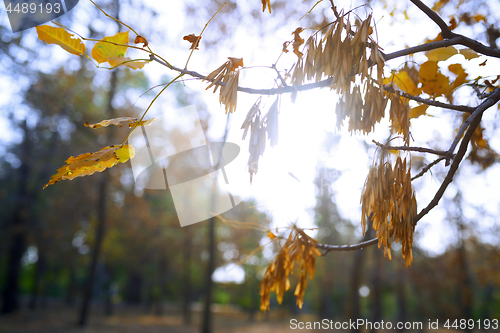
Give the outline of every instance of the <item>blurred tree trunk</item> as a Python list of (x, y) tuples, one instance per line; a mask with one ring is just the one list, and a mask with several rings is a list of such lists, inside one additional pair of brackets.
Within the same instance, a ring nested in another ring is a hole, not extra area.
[(192, 239), (191, 228), (187, 225), (184, 229), (183, 252), (184, 257), (183, 264), (183, 305), (182, 309), (183, 317), (183, 321), (185, 325), (189, 325), (191, 322), (191, 288), (192, 290), (191, 281), (191, 273)]
[(43, 246), (38, 247), (38, 259), (35, 265), (35, 271), (33, 275), (33, 280), (31, 293), (29, 302), (28, 306), (32, 311), (37, 307), (38, 297), (40, 293), (40, 287), (42, 283), (43, 277), (45, 275), (46, 267), (45, 250)]
[[(93, 246), (91, 260), (88, 277), (84, 289), (82, 306), (81, 307), (79, 316), (78, 325), (82, 327), (87, 325), (90, 307), (94, 286), (96, 270), (104, 236), (107, 213), (106, 205), (110, 180), (109, 173), (103, 173), (100, 179), (97, 198), (97, 223), (95, 240)], [(110, 86), (107, 101), (106, 112), (106, 116), (110, 118), (115, 118), (115, 114), (112, 102), (116, 94), (117, 89), (118, 75), (117, 77), (118, 70), (114, 69), (111, 73)], [(114, 137), (113, 133), (114, 133), (113, 129), (109, 129), (109, 142), (112, 142)]]
[(132, 268), (129, 272), (129, 276), (126, 297), (127, 303), (131, 304), (136, 305), (140, 304), (141, 300), (141, 293), (143, 285), (143, 281), (142, 277), (138, 272), (133, 269)]
[(73, 262), (71, 262), (69, 266), (69, 273), (68, 271), (69, 277), (69, 281), (68, 286), (66, 292), (65, 300), (65, 304), (70, 306), (74, 305), (75, 300), (76, 286), (76, 281), (75, 270)]
[[(405, 269), (407, 269), (400, 264), (399, 265), (397, 276), (396, 287), (395, 285), (397, 295), (397, 299), (398, 309), (397, 317), (399, 322), (406, 322), (407, 320), (406, 297), (405, 288), (406, 274)], [(403, 329), (398, 330), (403, 332)]]
[(211, 322), (212, 316), (210, 307), (211, 307), (213, 288), (213, 282), (212, 277), (215, 267), (215, 217), (212, 217), (209, 221), (208, 225), (209, 229), (208, 231), (209, 255), (206, 271), (205, 300), (202, 322), (201, 331), (203, 333), (212, 333), (212, 326)]
[[(364, 260), (366, 250), (362, 249), (355, 252), (354, 261), (351, 272), (350, 277), (350, 312), (349, 319), (352, 319), (354, 321), (360, 319), (360, 299), (359, 290), (361, 283)], [(369, 221), (366, 233), (362, 240), (362, 242), (370, 240), (373, 236), (371, 232), (371, 227), (372, 223)], [(350, 330), (353, 333), (359, 333), (360, 331), (357, 327)]]
[[(371, 303), (372, 315), (371, 322), (381, 322), (382, 318), (382, 282), (381, 275), (382, 277), (384, 258), (381, 252), (376, 249), (372, 249), (374, 258), (375, 265), (373, 269), (372, 276), (372, 290), (371, 294), (372, 296)], [(375, 329), (373, 327), (370, 333), (375, 333)]]
[[(458, 274), (460, 289), (459, 287), (460, 298), (461, 318), (465, 318), (469, 319), (472, 318), (473, 292), (473, 286), (470, 269), (467, 261), (466, 254), (466, 250), (462, 241), (461, 246), (457, 250), (457, 255), (459, 274)], [(468, 325), (464, 332), (472, 332)]]
[(113, 299), (112, 301), (113, 293), (112, 287), (113, 283), (114, 269), (107, 265), (105, 267), (106, 276), (105, 289), (105, 316), (112, 316), (113, 314)]
[(10, 313), (19, 310), (19, 277), (21, 266), (21, 260), (26, 247), (28, 211), (32, 199), (27, 190), (28, 180), (32, 170), (32, 166), (29, 159), (33, 149), (33, 142), (25, 120), (20, 127), (24, 132), (24, 136), (21, 148), (20, 158), (21, 164), (19, 168), (19, 182), (18, 191), (16, 195), (16, 205), (13, 212), (13, 218), (11, 228), (11, 241), (7, 255), (7, 269), (5, 281), (5, 286), (2, 295), (2, 313)]

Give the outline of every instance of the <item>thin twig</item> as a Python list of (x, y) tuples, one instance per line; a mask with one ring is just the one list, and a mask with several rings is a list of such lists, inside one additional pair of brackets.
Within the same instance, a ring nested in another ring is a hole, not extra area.
[(433, 150), (433, 149), (421, 147), (398, 146), (391, 146), (382, 144), (374, 140), (371, 141), (374, 143), (378, 146), (383, 149), (390, 150), (412, 151), (434, 154), (440, 156), (444, 156), (448, 154), (448, 152), (444, 151)]
[(276, 64), (273, 64), (272, 67), (277, 73), (278, 77), (283, 85), (284, 87), (288, 87), (287, 83), (285, 81), (282, 77), (276, 66)]
[(358, 244), (352, 245), (339, 245), (317, 244), (316, 246), (317, 248), (325, 250), (323, 254), (323, 256), (330, 252), (335, 251), (352, 251), (362, 249), (367, 247), (378, 243), (378, 238), (375, 238)]
[[(196, 42), (192, 45), (194, 46), (198, 45), (199, 41), (200, 41), (203, 34), (205, 30), (214, 17), (219, 13), (226, 4), (225, 2), (217, 11), (209, 20), (205, 25), (200, 34), (197, 38)], [(193, 47), (189, 56), (186, 62), (185, 68), (183, 69), (187, 69), (188, 64), (193, 53), (195, 49), (194, 47)]]
[(445, 156), (442, 156), (440, 157), (431, 163), (421, 170), (418, 174), (411, 178), (411, 182), (412, 181), (422, 176), (428, 171), (435, 165), (446, 158)]

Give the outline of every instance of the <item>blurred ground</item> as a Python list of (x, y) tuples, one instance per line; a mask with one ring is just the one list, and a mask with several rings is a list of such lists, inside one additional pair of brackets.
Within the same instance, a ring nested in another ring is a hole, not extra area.
[[(146, 311), (143, 307), (117, 306), (114, 310), (113, 316), (108, 317), (104, 316), (104, 311), (101, 305), (93, 305), (89, 325), (83, 329), (76, 326), (77, 318), (77, 308), (70, 307), (59, 304), (51, 304), (41, 309), (31, 311), (25, 308), (19, 313), (0, 317), (0, 333), (97, 333), (198, 333), (200, 329), (200, 313), (196, 311), (193, 314), (193, 323), (188, 326), (183, 326), (181, 314), (166, 307), (163, 315), (153, 315), (151, 309)], [(248, 321), (248, 314), (229, 309), (217, 308), (214, 317), (214, 333), (267, 333), (300, 332), (306, 333), (313, 332), (325, 332), (330, 330), (324, 330), (290, 329), (290, 315), (284, 315), (276, 311), (270, 316), (258, 313), (253, 321)], [(301, 315), (298, 319), (302, 321), (314, 321), (318, 319), (310, 315)], [(453, 330), (440, 329), (431, 331), (435, 333), (455, 332)], [(381, 330), (377, 333), (392, 332), (397, 331)], [(339, 333), (345, 333), (345, 330), (332, 330)], [(423, 332), (429, 332), (425, 328)]]

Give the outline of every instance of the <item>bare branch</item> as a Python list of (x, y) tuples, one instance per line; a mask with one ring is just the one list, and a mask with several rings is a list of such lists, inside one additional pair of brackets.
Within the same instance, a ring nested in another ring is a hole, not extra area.
[(432, 20), (438, 25), (441, 30), (441, 34), (443, 38), (448, 38), (446, 39), (452, 38), (456, 36), (438, 14), (431, 9), (419, 0), (409, 0), (414, 4), (421, 10)]
[(445, 159), (445, 156), (442, 156), (440, 157), (431, 163), (421, 170), (418, 174), (411, 178), (411, 182), (412, 181), (422, 176), (435, 165), (439, 163), (441, 161)]
[(364, 248), (378, 243), (378, 238), (375, 238), (358, 244), (352, 245), (335, 245), (321, 244), (317, 244), (317, 248), (325, 250), (323, 254), (323, 256), (330, 252), (335, 251), (352, 251), (362, 249)]
[(493, 94), (475, 110), (476, 116), (472, 117), (472, 114), (469, 118), (473, 119), (469, 126), (451, 166), (449, 171), (440, 187), (431, 201), (414, 219), (414, 225), (424, 216), (439, 203), (439, 201), (443, 195), (448, 185), (452, 182), (454, 174), (455, 174), (467, 150), (468, 145), (474, 132), (478, 126), (485, 110), (495, 104), (500, 100), (500, 88), (497, 88)]
[[(477, 107), (464, 106), (460, 105), (456, 105), (444, 103), (437, 101), (422, 98), (417, 96), (411, 95), (406, 92), (402, 91), (399, 91), (400, 95), (408, 99), (409, 99), (422, 103), (432, 106), (434, 106), (464, 112), (471, 113), (475, 111)], [(390, 89), (388, 89), (383, 88), (387, 91)]]
[(500, 49), (489, 47), (475, 40), (462, 35), (453, 33), (451, 30), (438, 14), (431, 9), (419, 0), (409, 0), (413, 3), (421, 10), (432, 20), (438, 25), (441, 30), (441, 36), (446, 39), (450, 41), (454, 41), (452, 45), (457, 44), (461, 45), (466, 46), (484, 55), (500, 58)]
[[(474, 120), (477, 117), (481, 114), (487, 109), (498, 102), (500, 98), (500, 88), (496, 88), (494, 92), (482, 103), (475, 110), (467, 119), (462, 125), (457, 134), (453, 142), (448, 151), (449, 156), (453, 153), (458, 143), (462, 137), (464, 133), (467, 128)], [(450, 162), (451, 157), (448, 157), (446, 162), (446, 166), (448, 166)]]
[(433, 149), (421, 147), (400, 146), (395, 146), (385, 145), (378, 142), (374, 140), (371, 141), (374, 143), (378, 146), (383, 149), (390, 150), (412, 151), (434, 154), (440, 156), (444, 156), (448, 154), (448, 152), (444, 151), (433, 150)]

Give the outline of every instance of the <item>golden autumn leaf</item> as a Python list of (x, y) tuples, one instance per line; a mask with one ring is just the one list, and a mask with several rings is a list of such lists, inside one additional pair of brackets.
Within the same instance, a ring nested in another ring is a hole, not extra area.
[[(122, 127), (122, 122), (124, 122), (128, 121), (129, 123), (129, 127), (131, 127), (135, 126), (138, 120), (137, 118), (127, 117), (118, 117), (120, 118), (107, 119), (95, 124), (89, 124), (88, 121), (85, 124), (86, 127), (89, 127), (94, 129), (104, 127), (111, 125)], [(156, 118), (150, 118), (152, 119), (142, 121), (136, 126), (146, 126), (156, 121)]]
[(467, 79), (466, 79), (468, 75), (465, 71), (461, 64), (450, 64), (448, 67), (449, 71), (457, 75), (457, 78), (451, 83), (450, 88), (452, 90), (460, 86), (468, 81)]
[(468, 49), (462, 49), (458, 52), (461, 54), (468, 60), (475, 59), (473, 58), (478, 58), (479, 56), (476, 52), (472, 50), (467, 48)]
[(137, 69), (141, 69), (149, 62), (141, 61), (131, 61), (132, 59), (128, 57), (124, 57), (118, 56), (120, 57), (109, 57), (107, 60), (109, 64), (113, 67), (118, 66), (125, 66), (130, 68), (134, 70)]
[(46, 25), (42, 25), (35, 27), (37, 31), (39, 39), (49, 44), (57, 44), (70, 53), (77, 55), (82, 55), (85, 51), (85, 46), (82, 41), (69, 33), (63, 28), (59, 28)]
[(449, 89), (449, 79), (440, 72), (436, 61), (427, 61), (420, 66), (419, 73), (419, 79), (422, 84), (422, 91), (432, 96), (437, 95), (442, 95), (447, 93)]
[(53, 175), (49, 181), (43, 188), (56, 183), (62, 180), (71, 180), (77, 177), (81, 177), (91, 175), (97, 172), (101, 172), (108, 168), (111, 168), (119, 162), (123, 163), (134, 157), (135, 153), (133, 147), (130, 145), (125, 145), (122, 147), (119, 145), (113, 145), (101, 149), (96, 152), (82, 154), (75, 157), (72, 156), (66, 160), (66, 165), (58, 169), (56, 174)]
[(423, 104), (416, 107), (410, 109), (409, 113), (409, 117), (410, 119), (417, 118), (423, 115), (426, 115), (426, 111), (429, 106), (430, 105), (424, 104)]
[(126, 32), (118, 33), (116, 35), (109, 37), (104, 37), (101, 41), (96, 44), (92, 50), (91, 54), (94, 59), (100, 64), (104, 62), (107, 62), (110, 57), (124, 57), (128, 47), (129, 46), (117, 45), (115, 44), (127, 44), (129, 40), (129, 33), (127, 30)]
[(458, 54), (458, 51), (453, 46), (449, 46), (449, 47), (440, 48), (429, 51), (425, 53), (426, 56), (429, 60), (434, 61), (444, 61), (456, 54)]
[(392, 73), (391, 77), (382, 79), (384, 85), (392, 83), (397, 85), (400, 89), (410, 94), (415, 96), (420, 94), (420, 90), (412, 79), (407, 71), (401, 70), (402, 71)]

